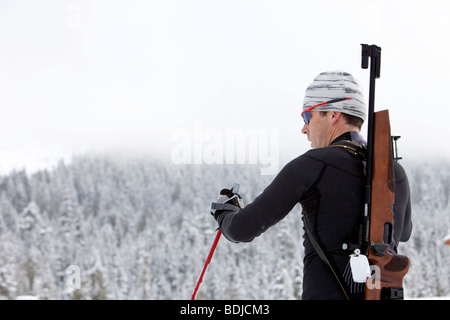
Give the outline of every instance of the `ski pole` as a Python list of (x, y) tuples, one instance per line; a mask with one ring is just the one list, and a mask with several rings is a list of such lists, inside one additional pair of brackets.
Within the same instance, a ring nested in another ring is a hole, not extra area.
[[(203, 277), (208, 266), (211, 260), (218, 243), (219, 240), (221, 236), (221, 233), (220, 228), (217, 232), (215, 239), (209, 253), (204, 266), (202, 272), (192, 295), (191, 300), (195, 300), (196, 295), (200, 285), (203, 279)], [(237, 195), (239, 190), (240, 185), (236, 183), (237, 184), (234, 184), (230, 191), (234, 194)], [(211, 204), (215, 206), (215, 203)]]
[(217, 233), (214, 241), (208, 256), (199, 279), (192, 295), (191, 300), (195, 300), (195, 298), (201, 282), (202, 282), (205, 272), (211, 260), (213, 255), (216, 248), (221, 235), (221, 233), (220, 228)]

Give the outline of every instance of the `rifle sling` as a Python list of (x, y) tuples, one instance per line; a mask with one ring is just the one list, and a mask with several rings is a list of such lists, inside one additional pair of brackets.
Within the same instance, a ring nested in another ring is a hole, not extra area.
[(363, 161), (367, 160), (366, 159), (367, 154), (367, 150), (366, 146), (357, 142), (349, 140), (341, 140), (330, 145), (330, 147), (340, 147), (347, 151), (351, 154), (357, 159)]
[(347, 300), (350, 300), (350, 298), (347, 292), (347, 291), (342, 283), (340, 278), (336, 273), (331, 263), (328, 259), (317, 241), (312, 233), (311, 229), (307, 220), (306, 216), (302, 217), (303, 222), (306, 232), (307, 235), (316, 252), (322, 260), (330, 269), (332, 273), (337, 281), (345, 296)]

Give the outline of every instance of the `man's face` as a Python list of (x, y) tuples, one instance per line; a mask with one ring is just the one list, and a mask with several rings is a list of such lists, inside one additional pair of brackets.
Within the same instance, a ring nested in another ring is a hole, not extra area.
[(329, 145), (330, 131), (331, 127), (329, 121), (329, 112), (324, 116), (318, 111), (311, 111), (312, 115), (311, 120), (310, 118), (309, 124), (304, 124), (302, 129), (302, 133), (306, 134), (308, 139), (311, 143), (311, 148), (317, 148), (326, 147)]

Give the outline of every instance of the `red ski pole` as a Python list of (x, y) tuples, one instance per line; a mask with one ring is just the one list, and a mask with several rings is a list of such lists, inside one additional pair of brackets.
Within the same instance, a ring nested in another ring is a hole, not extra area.
[[(221, 236), (221, 233), (220, 228), (217, 232), (216, 236), (207, 258), (201, 274), (193, 293), (191, 300), (195, 300), (196, 295), (200, 285), (203, 279), (203, 277), (208, 266), (211, 260), (218, 243)], [(232, 194), (238, 195), (238, 193), (240, 185), (238, 184), (234, 184), (234, 185), (230, 190)], [(212, 207), (212, 208), (216, 208), (214, 206), (218, 204), (214, 203), (213, 202)]]
[(221, 233), (220, 228), (217, 233), (214, 241), (208, 256), (206, 260), (205, 264), (199, 279), (192, 295), (191, 300), (195, 300), (195, 298), (201, 282), (202, 282), (204, 274), (211, 260), (213, 255), (216, 248), (221, 235)]

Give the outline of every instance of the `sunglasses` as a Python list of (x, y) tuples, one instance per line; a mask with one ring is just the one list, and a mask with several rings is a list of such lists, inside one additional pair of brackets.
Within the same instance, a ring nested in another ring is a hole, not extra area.
[(305, 124), (309, 124), (309, 122), (312, 116), (311, 110), (319, 106), (342, 101), (346, 100), (350, 100), (352, 98), (336, 98), (338, 99), (329, 100), (331, 101), (321, 103), (308, 108), (304, 110), (301, 114), (302, 117), (305, 123)]

